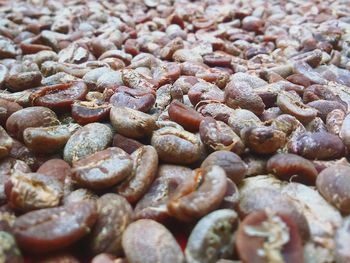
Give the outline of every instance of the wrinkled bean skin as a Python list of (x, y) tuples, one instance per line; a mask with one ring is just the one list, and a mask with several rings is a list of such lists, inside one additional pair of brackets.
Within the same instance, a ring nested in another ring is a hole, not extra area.
[(180, 164), (190, 164), (196, 161), (200, 158), (200, 142), (197, 136), (193, 134), (183, 130), (179, 130), (175, 128), (169, 127), (165, 127), (158, 130), (154, 131), (151, 141), (151, 145), (156, 149), (160, 160), (171, 163)]
[[(303, 249), (298, 231), (295, 224), (287, 215), (279, 214), (269, 214), (262, 211), (260, 212), (253, 213), (246, 217), (240, 225), (237, 232), (236, 247), (241, 260), (244, 262), (264, 263), (277, 261), (289, 263), (303, 263)], [(265, 221), (267, 225), (263, 226)], [(279, 245), (271, 245), (276, 243)], [(262, 253), (259, 253), (260, 249)]]
[(262, 122), (260, 120), (253, 112), (243, 109), (236, 109), (231, 113), (229, 118), (228, 120), (228, 124), (233, 130), (236, 134), (240, 135), (242, 130), (245, 128), (253, 127), (258, 126), (262, 126)]
[(133, 168), (128, 178), (125, 179), (122, 183), (118, 185), (116, 189), (117, 193), (126, 198), (129, 202), (133, 204), (143, 197), (149, 188), (153, 181), (156, 175), (158, 167), (158, 155), (156, 150), (151, 146), (142, 146), (135, 151), (131, 154), (131, 158), (133, 161)]
[(214, 165), (221, 166), (219, 167), (223, 168), (226, 173), (227, 177), (231, 179), (234, 183), (239, 184), (244, 178), (246, 174), (247, 170), (247, 166), (238, 155), (232, 152), (228, 151), (224, 151), (220, 150), (222, 151), (216, 151), (212, 153), (202, 162), (201, 167), (203, 168)]
[(170, 213), (172, 215), (178, 219), (184, 221), (190, 221), (200, 217), (216, 209), (222, 201), (225, 195), (227, 187), (227, 179), (225, 171), (220, 166), (210, 166), (205, 168), (199, 168), (194, 171), (195, 175), (193, 178), (184, 181), (176, 190), (173, 196), (169, 201), (167, 206)]
[(5, 231), (0, 230), (0, 242), (1, 246), (0, 257), (1, 262), (6, 263), (20, 263), (24, 262), (20, 251), (16, 243), (15, 237), (10, 233)]
[(339, 158), (343, 156), (345, 151), (345, 147), (342, 141), (339, 137), (329, 133), (323, 132), (318, 132), (316, 133), (305, 133), (298, 136), (297, 139), (293, 140), (288, 143), (288, 148), (290, 153), (298, 154), (305, 158), (309, 159), (328, 160), (335, 159)]
[(116, 107), (112, 107), (110, 113), (110, 117), (111, 123), (118, 133), (127, 137), (136, 139), (144, 137), (151, 134), (155, 127), (155, 118), (152, 116), (142, 112), (128, 108)]
[(187, 244), (185, 252), (186, 259), (188, 263), (205, 263), (216, 262), (221, 257), (230, 257), (233, 253), (233, 235), (238, 225), (238, 218), (235, 211), (227, 209), (220, 209), (222, 210), (217, 210), (207, 215), (200, 220), (192, 231)]
[(88, 91), (85, 82), (74, 82), (69, 84), (61, 84), (50, 86), (44, 87), (37, 91), (31, 94), (30, 99), (32, 106), (41, 106), (49, 108), (55, 111), (66, 110), (71, 108), (72, 103), (76, 100), (80, 100), (84, 99)]
[(116, 194), (109, 193), (102, 196), (96, 201), (98, 214), (96, 222), (90, 234), (89, 247), (93, 254), (103, 253), (110, 253), (116, 255), (122, 254), (122, 247), (121, 245), (122, 235), (124, 231), (131, 222), (133, 213), (131, 205), (127, 201), (126, 199)]
[(169, 213), (167, 207), (168, 200), (173, 196), (176, 190), (185, 180), (189, 180), (194, 175), (191, 169), (183, 166), (165, 164), (159, 166), (157, 178), (154, 181), (147, 192), (137, 204), (135, 208), (135, 218), (139, 219), (142, 218), (151, 219), (162, 222), (169, 218)]
[(194, 132), (194, 131), (198, 131), (200, 123), (203, 119), (203, 117), (200, 113), (178, 101), (173, 101), (170, 105), (168, 109), (169, 116), (172, 121), (176, 122), (182, 126), (187, 130)]
[(72, 177), (77, 183), (79, 186), (84, 187), (91, 189), (102, 189), (110, 187), (116, 184), (126, 178), (131, 174), (132, 170), (132, 161), (129, 155), (121, 149), (114, 147), (107, 148), (108, 149), (94, 153), (84, 158), (77, 161), (73, 162)]
[(321, 194), (327, 201), (333, 205), (343, 213), (348, 215), (350, 212), (350, 191), (349, 187), (350, 173), (350, 167), (346, 165), (334, 165), (327, 168), (320, 172), (319, 176), (317, 178), (316, 185), (318, 190)]
[(244, 152), (245, 147), (240, 137), (236, 134), (233, 131), (228, 125), (223, 122), (215, 120), (211, 118), (206, 118), (201, 121), (199, 128), (200, 137), (203, 143), (210, 148), (215, 151), (222, 150), (226, 150), (231, 151), (239, 155)]
[(26, 174), (18, 171), (15, 171), (7, 182), (5, 186), (5, 191), (9, 204), (15, 209), (21, 211), (29, 211), (37, 209), (59, 206), (60, 202), (63, 195), (63, 186), (61, 182), (56, 179), (56, 178), (37, 173), (30, 173)]
[(23, 138), (24, 142), (29, 149), (36, 153), (53, 153), (57, 152), (64, 147), (71, 135), (71, 133), (68, 127), (64, 125), (58, 125), (60, 126), (42, 127), (30, 127), (25, 129), (23, 133)]
[(185, 261), (184, 256), (179, 246), (174, 238), (168, 230), (162, 225), (152, 220), (146, 219), (141, 219), (130, 224), (123, 234), (122, 241), (123, 248), (129, 263), (155, 263), (153, 262), (164, 263), (170, 262), (175, 263), (184, 263)]
[(26, 128), (33, 127), (47, 127), (56, 125), (60, 124), (55, 113), (49, 109), (41, 106), (25, 108), (15, 112), (7, 119), (6, 125), (6, 129), (9, 134), (10, 135), (15, 138), (21, 140), (23, 139), (23, 133)]
[(314, 185), (317, 177), (318, 173), (312, 162), (297, 155), (293, 154), (289, 154), (277, 154), (270, 158), (268, 162), (266, 168), (269, 173), (273, 173), (279, 178), (283, 180), (290, 180), (302, 182), (308, 184)]
[(67, 142), (65, 146), (63, 154), (64, 160), (70, 164), (74, 161), (77, 161), (95, 152), (103, 150), (108, 147), (112, 140), (112, 132), (110, 128), (103, 124), (97, 123), (91, 123), (81, 128), (73, 134)]
[(201, 103), (197, 105), (197, 111), (203, 115), (205, 117), (211, 117), (215, 119), (216, 120), (221, 121), (227, 124), (230, 117), (234, 110), (222, 103), (212, 102), (209, 103)]
[(96, 203), (93, 201), (82, 201), (67, 205), (62, 207), (43, 209), (27, 213), (17, 218), (13, 227), (15, 236), (18, 243), (21, 248), (31, 253), (41, 254), (59, 250), (72, 244), (88, 233), (96, 221), (97, 217), (97, 212)]
[(270, 127), (257, 127), (255, 128), (251, 128), (245, 129), (241, 132), (241, 136), (245, 144), (248, 148), (254, 152), (261, 154), (271, 154), (276, 152), (279, 148), (283, 147), (286, 141), (286, 137), (285, 133)]
[(247, 83), (236, 83), (232, 81), (227, 84), (225, 91), (225, 99), (226, 105), (234, 109), (239, 108), (246, 109), (252, 111), (254, 114), (259, 115), (263, 113), (265, 106), (262, 100)]

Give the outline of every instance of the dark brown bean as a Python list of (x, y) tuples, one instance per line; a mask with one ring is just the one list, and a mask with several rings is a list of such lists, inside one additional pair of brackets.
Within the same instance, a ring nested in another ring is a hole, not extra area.
[(2, 125), (5, 127), (6, 122), (9, 117), (15, 112), (22, 109), (22, 108), (18, 103), (11, 101), (10, 101), (3, 99), (0, 98), (0, 125)]
[(181, 71), (181, 69), (178, 63), (170, 62), (168, 63), (164, 63), (157, 67), (153, 69), (153, 79), (158, 82), (159, 87), (160, 86), (171, 83), (177, 80), (180, 75)]
[(72, 135), (66, 144), (64, 150), (63, 154), (65, 162), (71, 163), (78, 160), (83, 158), (93, 153), (106, 149), (112, 140), (112, 133), (111, 129), (107, 126), (103, 124), (97, 123), (90, 123), (80, 129)]
[(21, 140), (23, 139), (23, 133), (26, 128), (33, 127), (47, 127), (57, 125), (59, 125), (59, 122), (55, 113), (48, 108), (37, 106), (39, 107), (32, 107), (19, 110), (12, 114), (7, 120), (6, 125), (6, 129), (9, 134), (10, 135), (15, 138)]
[(319, 174), (317, 178), (316, 185), (318, 190), (324, 198), (338, 209), (343, 213), (348, 214), (350, 213), (350, 193), (349, 189), (350, 173), (350, 166), (344, 165), (334, 165), (325, 169)]
[(97, 210), (98, 216), (95, 224), (89, 236), (89, 248), (92, 254), (104, 253), (110, 253), (116, 255), (122, 255), (122, 236), (124, 231), (131, 222), (132, 220), (132, 213), (133, 213), (131, 205), (127, 201), (126, 199), (116, 194), (109, 193), (102, 196), (96, 201), (97, 205)]
[(118, 185), (116, 189), (117, 193), (121, 195), (127, 199), (132, 204), (136, 202), (144, 195), (151, 185), (156, 175), (158, 167), (158, 155), (155, 149), (151, 146), (146, 145), (139, 148), (131, 154), (131, 158), (133, 161), (133, 168), (128, 178)]
[(277, 154), (270, 158), (268, 162), (266, 168), (269, 173), (273, 173), (279, 178), (283, 180), (291, 180), (313, 185), (315, 184), (318, 173), (312, 162), (297, 155), (293, 154), (281, 153), (282, 154)]
[(36, 173), (25, 173), (18, 171), (14, 171), (9, 180), (5, 186), (5, 190), (8, 201), (11, 206), (15, 209), (21, 211), (32, 211), (30, 210), (45, 208), (58, 206), (60, 202), (63, 195), (63, 184), (55, 178), (47, 176), (42, 174)]
[(119, 134), (115, 134), (113, 138), (113, 143), (111, 144), (115, 147), (121, 148), (122, 149), (129, 154), (131, 154), (139, 148), (143, 146), (143, 144), (134, 139), (128, 138), (124, 136)]
[(129, 155), (121, 149), (116, 147), (112, 147), (105, 150), (96, 152), (91, 154), (84, 158), (77, 161), (73, 162), (72, 177), (77, 182), (79, 186), (88, 188), (93, 189), (102, 189), (110, 187), (116, 184), (124, 179), (130, 175), (132, 171), (132, 161)]
[(166, 263), (170, 262), (175, 263), (183, 263), (185, 260), (181, 249), (172, 235), (164, 226), (152, 220), (146, 219), (142, 219), (130, 224), (123, 234), (122, 243), (126, 257), (129, 263), (136, 263), (140, 262), (147, 263), (152, 263), (156, 262), (161, 263)]
[(224, 169), (228, 178), (230, 178), (234, 183), (239, 184), (244, 178), (246, 174), (247, 170), (247, 166), (238, 155), (232, 152), (228, 151), (216, 151), (208, 155), (208, 156), (203, 162), (201, 165), (202, 168), (209, 167), (207, 166), (215, 165), (219, 166)]
[(220, 167), (215, 165), (203, 168), (199, 168), (194, 171), (195, 176), (186, 180), (177, 188), (175, 193), (169, 201), (167, 206), (170, 214), (180, 220), (185, 221), (191, 221), (203, 216), (219, 207), (225, 195), (227, 186), (227, 179), (225, 171)]
[(199, 138), (195, 135), (189, 132), (171, 127), (165, 127), (155, 131), (154, 130), (151, 141), (151, 145), (157, 150), (158, 155), (161, 160), (166, 162), (180, 164), (190, 164), (196, 162), (200, 157), (201, 152), (200, 146), (200, 142)]
[(21, 248), (31, 253), (42, 254), (61, 249), (67, 247), (81, 238), (88, 233), (94, 224), (97, 218), (97, 209), (94, 201), (89, 200), (73, 203), (63, 207), (43, 209), (27, 213), (17, 218), (14, 225), (14, 231), (17, 242)]
[(206, 118), (201, 121), (199, 129), (200, 137), (203, 143), (215, 151), (226, 150), (231, 151), (239, 155), (244, 152), (245, 147), (241, 139), (228, 125), (223, 122), (210, 118)]
[(225, 209), (220, 209), (209, 214), (202, 218), (196, 225), (192, 231), (187, 244), (185, 252), (186, 259), (188, 263), (206, 263), (215, 262), (220, 258), (232, 257), (233, 253), (234, 233), (238, 225), (238, 216), (233, 210)]
[(95, 101), (75, 101), (72, 105), (72, 118), (78, 123), (82, 125), (84, 125), (90, 123), (102, 121), (108, 118), (110, 111), (111, 106), (107, 104), (103, 103), (99, 103)]

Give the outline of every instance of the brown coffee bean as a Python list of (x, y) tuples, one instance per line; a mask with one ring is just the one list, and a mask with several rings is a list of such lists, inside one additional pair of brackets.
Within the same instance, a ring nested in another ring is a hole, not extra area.
[(14, 171), (9, 180), (5, 186), (5, 190), (7, 198), (9, 203), (14, 209), (22, 211), (32, 211), (30, 210), (45, 208), (58, 206), (60, 202), (63, 195), (63, 184), (59, 181), (56, 178), (37, 173), (25, 173), (18, 171)]
[(153, 78), (158, 84), (160, 86), (171, 83), (177, 80), (180, 75), (181, 71), (181, 69), (178, 63), (170, 62), (166, 63), (163, 63), (159, 66), (153, 69)]
[(37, 171), (37, 173), (43, 174), (48, 176), (53, 177), (64, 183), (66, 178), (71, 176), (71, 168), (69, 164), (63, 160), (61, 159), (50, 159), (42, 164)]
[(199, 168), (194, 171), (195, 176), (186, 180), (177, 188), (175, 193), (169, 201), (167, 206), (170, 214), (180, 220), (185, 221), (191, 221), (201, 217), (214, 210), (220, 205), (225, 195), (227, 187), (227, 179), (225, 171), (220, 166), (210, 166), (205, 168)]
[(89, 236), (89, 247), (92, 254), (104, 253), (110, 253), (116, 255), (122, 254), (122, 236), (124, 231), (132, 220), (132, 213), (133, 213), (131, 205), (127, 201), (126, 199), (116, 194), (109, 193), (102, 196), (96, 201), (97, 206), (97, 210), (98, 216), (95, 224)]
[(63, 152), (64, 160), (69, 163), (76, 161), (96, 152), (106, 149), (112, 140), (112, 133), (111, 129), (107, 126), (103, 124), (97, 123), (90, 123), (80, 129), (72, 135), (66, 144)]
[(93, 189), (102, 189), (110, 187), (116, 184), (124, 179), (130, 175), (132, 170), (132, 161), (129, 155), (121, 149), (114, 147), (110, 147), (105, 150), (96, 152), (91, 154), (84, 158), (73, 162), (72, 176), (79, 186), (88, 188)]
[(132, 69), (123, 69), (122, 72), (122, 80), (124, 84), (125, 85), (133, 89), (138, 89), (142, 90), (146, 92), (151, 92), (155, 89), (156, 85), (153, 84), (147, 79), (142, 75), (136, 71)]
[(158, 167), (158, 155), (156, 150), (151, 146), (146, 145), (139, 148), (131, 154), (131, 158), (133, 161), (133, 168), (128, 178), (118, 185), (116, 189), (117, 193), (121, 195), (127, 199), (131, 204), (135, 203), (144, 195), (151, 185), (156, 175)]
[(156, 150), (160, 159), (160, 160), (171, 163), (182, 164), (190, 164), (196, 162), (200, 157), (201, 152), (200, 146), (200, 142), (199, 138), (195, 135), (189, 132), (170, 127), (165, 127), (155, 131), (154, 130), (151, 141), (151, 144)]
[(262, 126), (263, 125), (259, 118), (252, 112), (248, 110), (242, 109), (236, 109), (231, 113), (229, 118), (228, 120), (228, 124), (233, 130), (236, 134), (240, 135), (242, 130), (245, 128)]
[(225, 101), (226, 105), (230, 107), (235, 109), (240, 108), (249, 110), (258, 115), (262, 114), (265, 108), (265, 106), (262, 100), (254, 91), (251, 86), (245, 83), (239, 83), (231, 81), (226, 85), (225, 92)]
[(252, 213), (245, 218), (238, 228), (236, 239), (236, 247), (241, 260), (245, 262), (253, 262), (260, 263), (278, 261), (289, 263), (299, 263), (303, 262), (303, 249), (300, 237), (296, 225), (290, 217), (284, 214), (273, 214), (275, 213), (261, 211), (259, 212)]
[(298, 61), (294, 63), (294, 72), (300, 74), (306, 78), (309, 79), (310, 82), (314, 84), (326, 84), (326, 80), (317, 72), (309, 65), (306, 62), (302, 61)]
[(335, 135), (339, 135), (341, 130), (342, 125), (345, 117), (345, 113), (344, 111), (339, 109), (335, 109), (328, 113), (326, 119), (326, 125), (328, 132)]
[(187, 244), (185, 252), (187, 263), (194, 263), (200, 262), (204, 263), (215, 262), (221, 257), (232, 257), (233, 253), (234, 233), (238, 225), (238, 216), (233, 210), (225, 209), (220, 209), (209, 214), (202, 218), (196, 225), (192, 231)]
[(326, 132), (319, 132), (315, 133), (304, 133), (298, 136), (293, 140), (288, 143), (289, 152), (300, 155), (308, 159), (313, 159), (324, 160), (335, 159), (339, 158), (343, 156), (345, 151), (345, 146), (341, 139), (337, 136)]
[(219, 102), (224, 102), (224, 92), (215, 85), (205, 82), (198, 82), (191, 87), (188, 92), (188, 95), (192, 105), (196, 106), (200, 101), (205, 100), (211, 100)]
[(56, 251), (69, 246), (81, 238), (88, 233), (94, 224), (97, 218), (97, 209), (94, 201), (82, 201), (63, 206), (63, 207), (43, 209), (27, 213), (17, 218), (14, 225), (14, 231), (17, 242), (21, 248), (31, 253), (44, 254), (52, 251)]
[(168, 201), (173, 195), (178, 187), (186, 180), (194, 176), (191, 169), (183, 166), (165, 164), (159, 166), (158, 173), (157, 177), (152, 184), (149, 189), (142, 198), (137, 204), (135, 208), (135, 217), (139, 219), (140, 218), (145, 218), (152, 219), (158, 221), (164, 221), (170, 217), (166, 204), (168, 203)]
[(30, 127), (25, 129), (23, 133), (23, 138), (24, 142), (28, 148), (32, 151), (36, 153), (53, 153), (57, 152), (63, 148), (67, 142), (71, 135), (71, 131), (67, 125), (57, 125), (59, 126), (41, 127)]
[(146, 219), (142, 219), (135, 222), (131, 223), (125, 231), (122, 238), (122, 245), (127, 259), (129, 263), (136, 263), (140, 262), (147, 263), (155, 263), (153, 262), (165, 263), (169, 262), (176, 263), (183, 263), (185, 259), (180, 247), (170, 232), (162, 225), (152, 220)]
[(285, 133), (270, 127), (254, 127), (250, 128), (247, 128), (241, 131), (241, 136), (246, 146), (251, 150), (256, 153), (263, 154), (270, 154), (275, 153), (279, 149), (285, 145), (286, 141), (286, 137)]
[(212, 153), (205, 159), (201, 165), (202, 169), (203, 168), (214, 165), (221, 166), (219, 167), (223, 168), (226, 173), (227, 177), (231, 179), (234, 183), (239, 184), (244, 178), (246, 174), (247, 170), (247, 166), (238, 155), (232, 152), (228, 151), (224, 151), (220, 150), (221, 151), (216, 151)]
[(317, 110), (312, 108), (311, 107), (304, 104), (294, 95), (289, 92), (285, 91), (283, 91), (278, 95), (277, 100), (277, 104), (281, 111), (287, 114), (289, 114), (295, 117), (300, 121), (303, 123), (307, 123), (309, 122), (317, 116)]
[(346, 112), (346, 108), (342, 103), (335, 101), (321, 100), (318, 100), (310, 102), (307, 105), (317, 110), (318, 112), (318, 116), (324, 121), (326, 121), (327, 115), (332, 111), (336, 109)]
[(349, 185), (348, 181), (350, 180), (350, 167), (346, 165), (334, 165), (325, 169), (319, 174), (317, 178), (316, 185), (318, 190), (324, 198), (342, 212), (346, 214), (350, 213), (350, 196)]
[(268, 172), (274, 174), (279, 178), (283, 180), (290, 180), (302, 182), (308, 184), (314, 185), (315, 184), (318, 173), (314, 166), (312, 162), (297, 155), (293, 154), (280, 153), (282, 154), (277, 154), (270, 158), (268, 162), (266, 168)]
[(13, 144), (13, 139), (10, 137), (2, 126), (0, 126), (0, 159), (1, 159), (9, 155), (11, 149)]
[(151, 134), (156, 127), (155, 122), (155, 118), (152, 116), (142, 112), (128, 108), (116, 107), (112, 107), (110, 113), (110, 117), (111, 123), (116, 130), (121, 134), (128, 137), (133, 138), (141, 138)]
[(6, 122), (9, 117), (15, 112), (22, 109), (22, 108), (18, 103), (11, 101), (6, 100), (4, 99), (0, 99), (0, 125), (4, 125), (2, 126), (5, 127)]
[(244, 152), (245, 147), (240, 137), (235, 133), (233, 131), (228, 125), (223, 122), (215, 120), (211, 118), (206, 118), (201, 121), (199, 129), (200, 137), (203, 143), (215, 151), (226, 150), (231, 151), (239, 155)]
[(275, 189), (268, 186), (262, 186), (258, 185), (258, 181), (254, 181), (251, 189), (245, 190), (241, 190), (240, 200), (238, 206), (238, 212), (240, 216), (244, 218), (250, 214), (256, 212), (262, 211), (262, 210), (285, 214), (289, 216), (294, 222), (298, 226), (299, 233), (303, 240), (309, 240), (310, 236), (310, 231), (308, 223), (302, 211), (299, 211), (297, 206), (294, 204), (285, 196), (281, 194), (279, 189)]
[(9, 134), (10, 135), (15, 138), (21, 140), (23, 139), (23, 133), (26, 128), (33, 127), (47, 127), (57, 125), (59, 125), (59, 122), (55, 113), (48, 108), (37, 106), (39, 107), (32, 107), (19, 110), (12, 114), (7, 120), (6, 125), (6, 129)]
[(115, 147), (121, 148), (122, 149), (129, 154), (131, 154), (139, 148), (143, 146), (143, 144), (134, 139), (128, 138), (124, 136), (119, 134), (115, 134), (113, 138), (113, 143), (111, 144)]
[(6, 85), (13, 91), (15, 92), (17, 91), (21, 91), (32, 88), (37, 87), (41, 84), (42, 76), (42, 75), (37, 66), (35, 63), (30, 62), (28, 63), (24, 62), (21, 64), (16, 64), (12, 66), (7, 75), (5, 81)]
[(180, 102), (175, 100), (170, 105), (168, 109), (168, 113), (170, 118), (172, 121), (176, 122), (182, 126), (187, 130), (192, 131), (198, 131), (201, 120), (203, 120), (203, 116), (195, 110)]
[(90, 123), (102, 121), (108, 118), (110, 111), (111, 106), (105, 103), (99, 103), (95, 101), (75, 101), (72, 105), (72, 118), (78, 123), (82, 125), (84, 125)]
[(294, 116), (287, 114), (282, 114), (272, 120), (271, 127), (275, 129), (279, 130), (283, 132), (288, 136), (292, 134), (296, 129), (302, 127), (302, 125)]
[(216, 120), (221, 121), (225, 123), (228, 123), (229, 118), (232, 114), (235, 111), (224, 104), (215, 102), (204, 102), (202, 101), (201, 103), (197, 105), (199, 107), (196, 107), (198, 112), (202, 114), (205, 117), (211, 117), (215, 119)]

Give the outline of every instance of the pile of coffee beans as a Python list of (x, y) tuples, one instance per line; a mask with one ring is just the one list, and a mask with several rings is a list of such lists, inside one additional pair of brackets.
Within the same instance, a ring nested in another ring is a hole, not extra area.
[(86, 263), (333, 263), (350, 263), (350, 113), (350, 5), (348, 0), (246, 0), (32, 0), (20, 1), (0, 0), (0, 262), (9, 263)]

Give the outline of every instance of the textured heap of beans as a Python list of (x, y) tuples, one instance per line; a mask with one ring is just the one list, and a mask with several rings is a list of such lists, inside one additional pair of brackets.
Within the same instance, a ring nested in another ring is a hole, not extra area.
[(127, 0), (123, 1), (91, 0), (32, 0), (15, 2), (0, 0), (0, 262), (11, 263), (23, 262), (164, 263), (333, 263), (350, 263), (350, 165), (348, 161), (350, 145), (350, 1), (256, 0), (251, 1), (219, 0), (192, 1), (188, 0)]

